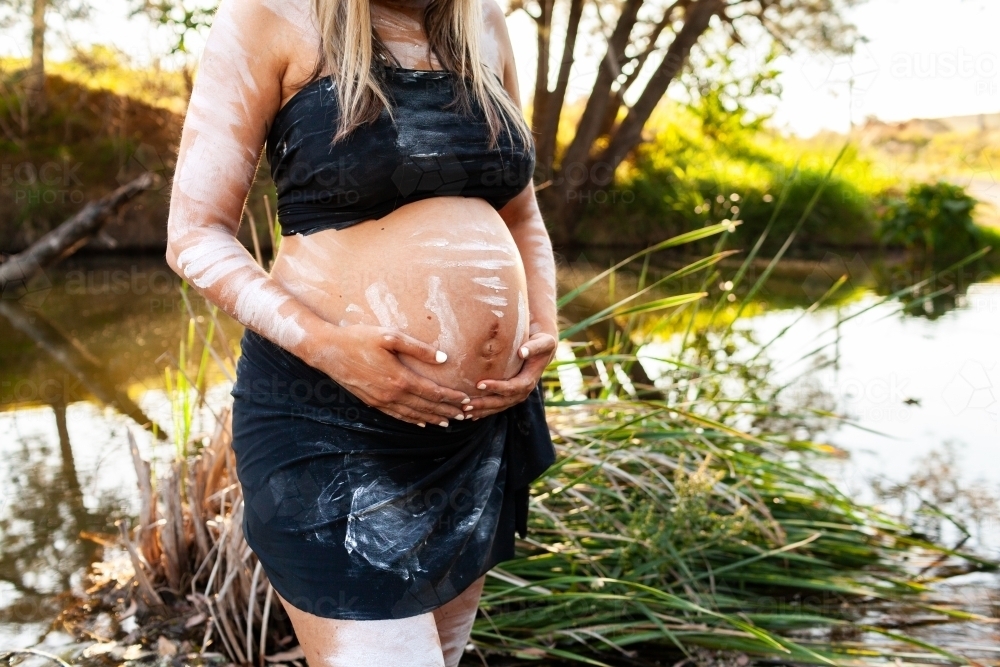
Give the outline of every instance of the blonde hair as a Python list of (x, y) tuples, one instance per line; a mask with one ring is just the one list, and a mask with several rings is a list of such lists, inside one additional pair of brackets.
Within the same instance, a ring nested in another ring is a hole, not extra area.
[[(369, 0), (314, 0), (314, 8), (322, 40), (317, 72), (329, 72), (335, 81), (340, 113), (335, 142), (351, 133), (359, 125), (373, 122), (385, 108), (392, 115), (392, 105), (374, 70), (378, 62), (399, 67), (399, 63), (375, 32), (372, 23)], [(502, 126), (513, 139), (509, 119), (513, 120), (514, 129), (526, 146), (532, 143), (531, 133), (521, 111), (510, 97), (500, 81), (484, 63), (480, 43), (483, 21), (482, 0), (431, 0), (424, 12), (423, 21), (429, 47), (445, 69), (459, 74), (455, 102), (466, 113), (470, 113), (473, 99), (483, 111), (490, 131), (490, 146), (495, 146)]]

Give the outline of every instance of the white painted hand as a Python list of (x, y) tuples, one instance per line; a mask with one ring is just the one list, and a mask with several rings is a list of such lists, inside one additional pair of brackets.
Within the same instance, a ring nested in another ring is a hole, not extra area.
[(519, 349), (518, 355), (524, 362), (520, 371), (516, 376), (508, 380), (483, 380), (476, 385), (478, 389), (491, 393), (473, 398), (469, 405), (472, 409), (467, 412), (467, 418), (478, 419), (503, 411), (526, 400), (538, 383), (545, 368), (551, 361), (555, 354), (557, 343), (556, 337), (549, 333), (537, 332)]
[(446, 426), (451, 418), (464, 418), (462, 407), (472, 400), (463, 392), (443, 387), (411, 370), (400, 361), (398, 355), (404, 354), (429, 364), (438, 364), (447, 362), (447, 355), (433, 346), (390, 328), (360, 325), (341, 327), (331, 325), (309, 344), (309, 352), (305, 359), (311, 365), (324, 372), (366, 404), (398, 419), (422, 426), (429, 424)]

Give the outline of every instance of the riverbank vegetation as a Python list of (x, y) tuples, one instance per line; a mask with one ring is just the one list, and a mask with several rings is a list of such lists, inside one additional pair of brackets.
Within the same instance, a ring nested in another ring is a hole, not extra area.
[[(81, 204), (145, 170), (160, 174), (158, 185), (129, 212), (130, 220), (109, 226), (108, 233), (120, 246), (160, 250), (168, 184), (190, 81), (182, 72), (133, 68), (111, 49), (99, 47), (80, 53), (70, 62), (48, 64), (46, 112), (29, 120), (20, 83), (25, 62), (9, 59), (0, 61), (2, 135), (0, 145), (6, 167), (0, 197), (13, 205), (0, 208), (0, 237), (7, 252), (21, 248), (58, 223)], [(845, 138), (828, 134), (805, 141), (770, 130), (763, 120), (748, 121), (742, 111), (724, 114), (723, 100), (709, 95), (687, 105), (665, 98), (646, 126), (647, 143), (617, 169), (615, 181), (587, 193), (570, 243), (580, 246), (643, 246), (722, 219), (741, 220), (739, 243), (748, 248), (769, 228), (760, 251), (773, 255), (789, 236), (825, 175), (825, 167), (844, 145)], [(966, 177), (971, 171), (992, 178), (988, 155), (945, 150), (976, 130), (937, 132), (920, 149), (912, 127), (892, 132), (883, 128), (876, 138), (870, 128), (851, 137), (838, 169), (792, 239), (790, 254), (817, 259), (829, 251), (886, 250), (910, 253), (923, 264), (925, 255), (911, 232), (899, 234), (901, 204), (906, 204), (906, 225), (947, 236), (958, 232), (960, 247), (996, 245), (1000, 228), (989, 223), (998, 214), (989, 204), (972, 202), (963, 188), (940, 181), (949, 174)], [(268, 215), (260, 197), (271, 189), (264, 164), (249, 203), (266, 251), (269, 236), (262, 223)], [(556, 148), (569, 145), (580, 108), (564, 112)], [(935, 269), (961, 258), (959, 251), (933, 253)], [(909, 153), (889, 150), (905, 138)], [(785, 204), (771, 221), (786, 183)], [(917, 167), (937, 159), (935, 171)], [(703, 243), (693, 248), (703, 253), (711, 249)]]
[[(559, 459), (532, 487), (528, 539), (518, 542), (518, 557), (496, 568), (488, 579), (468, 663), (642, 665), (664, 661), (744, 665), (760, 659), (799, 664), (875, 664), (893, 659), (916, 663), (968, 664), (967, 658), (911, 636), (906, 619), (918, 613), (924, 623), (994, 621), (935, 598), (935, 584), (953, 574), (995, 570), (998, 565), (846, 495), (821, 472), (824, 462), (845, 455), (818, 438), (823, 429), (842, 418), (813, 401), (790, 403), (772, 380), (767, 347), (734, 325), (772, 273), (748, 278), (749, 256), (735, 272), (719, 269), (736, 228), (726, 221), (670, 238), (562, 291), (562, 311), (593, 292), (613, 293), (618, 273), (630, 270), (637, 283), (629, 296), (563, 322), (560, 352), (544, 377), (550, 424)], [(294, 663), (302, 658), (281, 607), (241, 533), (242, 504), (231, 450), (226, 405), (207, 404), (219, 416), (213, 433), (191, 432), (192, 410), (206, 404), (203, 379), (212, 364), (232, 373), (232, 358), (219, 344), (217, 314), (196, 318), (193, 311), (167, 384), (175, 404), (174, 447), (152, 466), (132, 448), (142, 502), (138, 518), (119, 523), (120, 535), (93, 570), (87, 601), (62, 615), (62, 626), (84, 637), (101, 611), (113, 621), (102, 637), (69, 657), (83, 665), (159, 656), (189, 662)], [(649, 270), (653, 255), (705, 239), (714, 240), (715, 253), (664, 275)], [(653, 360), (667, 370), (651, 381), (640, 354), (650, 319), (670, 326), (671, 354)], [(819, 308), (847, 284), (844, 275), (814, 303)], [(689, 277), (702, 285), (696, 292), (678, 288)], [(918, 285), (881, 301), (920, 293)], [(741, 298), (730, 298), (745, 279), (749, 283)], [(872, 646), (871, 636), (882, 636), (889, 644)]]

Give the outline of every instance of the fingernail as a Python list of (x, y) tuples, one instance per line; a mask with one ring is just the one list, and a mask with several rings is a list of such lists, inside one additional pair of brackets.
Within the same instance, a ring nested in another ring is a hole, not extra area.
[(474, 406), (470, 405), (469, 405), (464, 408), (465, 411), (470, 411), (474, 409)]
[(435, 356), (437, 363), (444, 363), (447, 361), (448, 357), (446, 353), (438, 349)]
[(455, 416), (454, 419), (461, 421), (465, 419), (465, 415), (463, 414), (459, 414)]
[(488, 386), (484, 383), (481, 383), (476, 387), (480, 390), (485, 390), (487, 387)]
[[(463, 405), (466, 405), (470, 403), (471, 402), (471, 398), (466, 397), (462, 402)], [(470, 408), (465, 408), (468, 409), (472, 409)]]
[(449, 424), (447, 420), (443, 420), (445, 421), (441, 421), (438, 425), (442, 427), (448, 427)]
[(527, 346), (523, 346), (520, 350), (523, 359), (524, 358), (528, 358), (530, 351), (528, 347)]
[(422, 422), (419, 422), (418, 425), (419, 426), (423, 428), (427, 427), (426, 426), (426, 423)]

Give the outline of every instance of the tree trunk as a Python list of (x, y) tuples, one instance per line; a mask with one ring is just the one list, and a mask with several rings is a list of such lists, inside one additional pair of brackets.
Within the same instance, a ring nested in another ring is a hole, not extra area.
[(537, 93), (533, 111), (533, 120), (538, 138), (536, 150), (536, 169), (540, 169), (543, 181), (552, 178), (555, 155), (556, 136), (568, 86), (570, 73), (574, 60), (575, 47), (584, 4), (584, 0), (571, 0), (567, 32), (562, 51), (562, 55), (555, 89), (550, 92), (545, 88), (544, 104), (539, 104)]
[(572, 242), (575, 231), (575, 223), (580, 214), (581, 203), (576, 196), (583, 184), (591, 180), (593, 176), (590, 172), (590, 151), (599, 134), (614, 82), (620, 72), (621, 60), (644, 0), (626, 0), (614, 30), (608, 41), (606, 53), (600, 64), (595, 82), (574, 136), (562, 157), (558, 172), (552, 180), (552, 185), (543, 192), (542, 203), (554, 245), (562, 246)]
[(708, 28), (712, 17), (724, 10), (726, 0), (699, 0), (686, 9), (684, 25), (671, 44), (660, 67), (653, 75), (640, 96), (614, 134), (606, 148), (596, 160), (613, 172), (622, 161), (640, 142), (642, 129), (669, 86), (686, 62), (692, 48)]
[(546, 115), (549, 104), (550, 94), (548, 90), (549, 67), (551, 38), (551, 27), (554, 5), (554, 0), (541, 0), (539, 4), (540, 8), (540, 16), (536, 19), (537, 27), (537, 46), (538, 56), (536, 68), (536, 77), (533, 98), (532, 123), (537, 143), (541, 138), (542, 127), (540, 125)]
[(87, 204), (76, 214), (43, 236), (22, 252), (6, 259), (0, 266), (0, 292), (6, 298), (15, 298), (21, 289), (25, 288), (36, 275), (42, 272), (44, 268), (72, 254), (102, 229), (107, 220), (125, 204), (150, 188), (155, 183), (154, 174), (147, 172), (101, 199)]
[(29, 106), (32, 111), (39, 112), (43, 111), (45, 107), (45, 76), (44, 53), (46, 24), (45, 17), (47, 6), (47, 0), (33, 0), (32, 27), (32, 43), (31, 62), (26, 82)]

